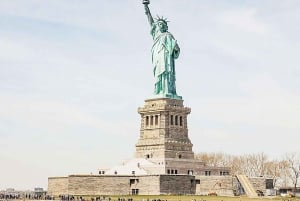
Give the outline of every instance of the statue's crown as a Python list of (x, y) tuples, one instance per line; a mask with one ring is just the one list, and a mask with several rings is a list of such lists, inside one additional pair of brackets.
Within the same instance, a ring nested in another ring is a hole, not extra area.
[(166, 24), (169, 22), (166, 17), (165, 19), (162, 15), (162, 17), (156, 16), (158, 17), (154, 19), (158, 22), (159, 21), (161, 21)]

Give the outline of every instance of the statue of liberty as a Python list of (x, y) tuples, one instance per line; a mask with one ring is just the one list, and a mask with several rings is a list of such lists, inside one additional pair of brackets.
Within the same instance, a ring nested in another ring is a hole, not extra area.
[(174, 60), (179, 57), (180, 49), (175, 39), (172, 35), (168, 30), (167, 20), (159, 17), (154, 21), (149, 9), (148, 4), (150, 3), (149, 0), (142, 0), (145, 8), (145, 14), (147, 15), (148, 19), (151, 29), (151, 33), (154, 42), (151, 50), (152, 54), (153, 73), (156, 80), (155, 85), (154, 93), (155, 97), (163, 97), (170, 98), (181, 99), (181, 97), (177, 95), (176, 90), (175, 79), (176, 81), (175, 74), (175, 64)]

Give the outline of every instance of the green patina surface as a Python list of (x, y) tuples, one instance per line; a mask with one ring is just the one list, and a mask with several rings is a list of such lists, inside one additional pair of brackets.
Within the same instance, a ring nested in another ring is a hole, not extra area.
[(182, 97), (177, 95), (175, 81), (176, 81), (175, 66), (175, 59), (179, 58), (180, 49), (177, 42), (173, 36), (168, 30), (167, 19), (159, 18), (154, 21), (149, 9), (148, 5), (150, 1), (144, 1), (145, 12), (148, 18), (149, 23), (151, 28), (151, 34), (153, 38), (153, 45), (151, 50), (152, 54), (153, 73), (155, 78), (154, 97), (157, 98), (165, 98), (182, 99)]

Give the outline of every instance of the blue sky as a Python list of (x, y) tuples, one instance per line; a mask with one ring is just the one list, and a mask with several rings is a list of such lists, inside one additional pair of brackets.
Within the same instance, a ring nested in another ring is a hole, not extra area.
[[(139, 136), (140, 119), (136, 108), (143, 105), (144, 99), (151, 98), (154, 82), (152, 72), (150, 51), (152, 42), (147, 21), (141, 1), (129, 0), (88, 0), (44, 0), (0, 0), (0, 181), (0, 189), (11, 187), (18, 189), (31, 189), (37, 186), (47, 188), (47, 177), (52, 176), (63, 176), (76, 173), (85, 174), (96, 173), (98, 168), (114, 166), (133, 157), (135, 144)], [(169, 30), (178, 41), (182, 53), (176, 63), (177, 83), (177, 93), (183, 97), (185, 105), (193, 109), (189, 119), (189, 135), (193, 143), (195, 152), (222, 152), (236, 155), (241, 154), (264, 152), (272, 158), (280, 158), (284, 154), (290, 152), (299, 152), (300, 135), (300, 39), (300, 0), (249, 0), (242, 1), (226, 0), (222, 1), (200, 0), (152, 0), (150, 6), (153, 15), (162, 15), (170, 20)]]

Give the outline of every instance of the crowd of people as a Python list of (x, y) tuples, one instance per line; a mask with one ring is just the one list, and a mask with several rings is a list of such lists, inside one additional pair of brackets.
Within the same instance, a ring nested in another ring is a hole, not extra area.
[(20, 194), (0, 194), (0, 200), (4, 200), (15, 199), (20, 199), (21, 195), (20, 197)]

